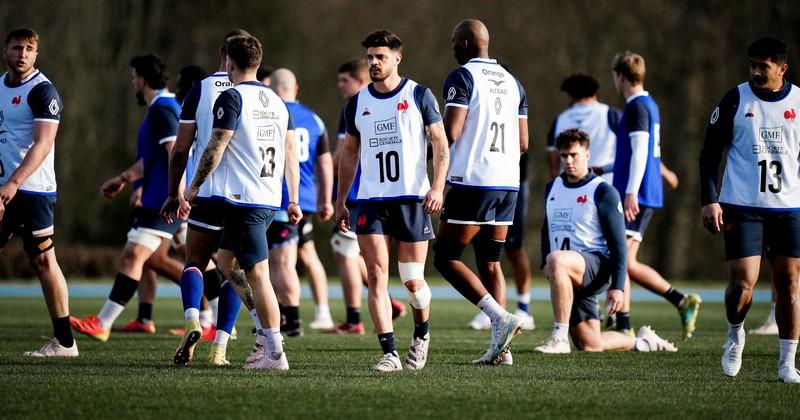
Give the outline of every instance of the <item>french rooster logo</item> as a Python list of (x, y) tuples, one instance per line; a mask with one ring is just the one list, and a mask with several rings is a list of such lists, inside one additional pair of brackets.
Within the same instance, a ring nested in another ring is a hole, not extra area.
[(794, 108), (790, 108), (790, 109), (785, 111), (784, 114), (784, 118), (789, 121), (794, 122), (796, 118), (796, 112)]
[(582, 196), (577, 197), (577, 203), (582, 204), (583, 204), (587, 203), (588, 199), (586, 194), (585, 194)]

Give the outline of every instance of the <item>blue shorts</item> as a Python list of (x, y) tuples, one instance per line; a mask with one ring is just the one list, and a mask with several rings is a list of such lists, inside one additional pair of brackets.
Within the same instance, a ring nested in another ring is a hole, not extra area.
[(299, 240), (299, 232), (298, 225), (295, 225), (288, 222), (275, 220), (268, 226), (267, 235), (269, 249), (279, 248), (284, 246), (293, 245), (297, 245)]
[(529, 183), (526, 181), (521, 182), (516, 202), (514, 214), (513, 223), (509, 228), (506, 237), (506, 241), (504, 245), (507, 250), (517, 250), (522, 248), (525, 230), (525, 223), (527, 219), (527, 212), (529, 197)]
[(643, 206), (639, 205), (640, 211), (634, 220), (630, 222), (626, 221), (626, 236), (638, 242), (641, 242), (655, 211), (653, 208)]
[(359, 203), (355, 229), (356, 235), (373, 234), (389, 236), (400, 242), (411, 242), (428, 241), (434, 239), (434, 235), (430, 216), (425, 211), (420, 202), (394, 201), (380, 201), (376, 202), (365, 202)]
[(299, 234), (298, 246), (302, 247), (305, 243), (313, 241), (313, 232), (314, 226), (312, 218), (315, 213), (304, 213), (304, 217), (300, 221), (297, 226)]
[(267, 230), (274, 216), (274, 211), (270, 209), (234, 205), (229, 203), (225, 203), (223, 223), (224, 227), (221, 240), (220, 248), (233, 252), (241, 268), (246, 271), (251, 269), (256, 264), (268, 258)]
[(451, 224), (474, 225), (512, 225), (514, 216), (518, 192), (505, 190), (487, 190), (452, 187), (446, 195), (440, 220)]
[(165, 222), (160, 216), (160, 209), (140, 208), (134, 209), (132, 224), (132, 228), (145, 231), (154, 235), (171, 240), (176, 233), (180, 230), (183, 221), (175, 217), (172, 223)]
[(601, 293), (607, 290), (611, 282), (611, 268), (610, 259), (602, 253), (592, 252), (579, 252), (584, 259), (585, 263), (585, 270), (582, 285), (573, 288), (573, 301), (570, 318), (570, 327), (572, 328), (585, 321), (593, 319), (600, 320), (600, 314), (598, 302), (596, 296)]
[(755, 209), (740, 208), (722, 204), (724, 224), (723, 228), (724, 236), (726, 257), (727, 261), (765, 254), (770, 258), (774, 256), (800, 257), (800, 212), (778, 212)]
[(209, 233), (217, 232), (221, 233), (224, 226), (224, 219), (223, 215), (227, 204), (223, 201), (217, 200), (213, 200), (206, 198), (199, 198), (196, 203), (192, 206), (189, 216), (188, 223), (190, 227), (197, 231)]
[(29, 255), (37, 255), (53, 247), (51, 238), (54, 232), (54, 208), (56, 201), (56, 195), (45, 195), (17, 192), (13, 199), (5, 207), (5, 212), (0, 223), (0, 249), (4, 248), (10, 238), (14, 235), (18, 235), (22, 238), (25, 251)]

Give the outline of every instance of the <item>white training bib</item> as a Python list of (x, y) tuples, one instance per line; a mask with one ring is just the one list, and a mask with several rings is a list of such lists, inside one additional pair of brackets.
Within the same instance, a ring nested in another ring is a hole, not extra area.
[(355, 125), (360, 134), (360, 159), (361, 175), (357, 199), (361, 201), (396, 200), (407, 199), (422, 200), (430, 188), (427, 172), (426, 155), (427, 151), (425, 131), (422, 114), (415, 100), (415, 89), (417, 83), (409, 79), (405, 79), (404, 85), (390, 97), (375, 97), (368, 87), (363, 89), (357, 94), (355, 116)]
[(521, 93), (515, 78), (494, 60), (474, 59), (461, 66), (472, 75), (473, 84), (469, 101), (468, 111), (461, 135), (451, 147), (451, 157), (447, 180), (451, 185), (490, 189), (519, 190), (519, 161), (520, 157), (519, 136), (519, 113)]
[(608, 247), (602, 230), (595, 199), (595, 192), (600, 185), (606, 182), (602, 177), (596, 177), (578, 188), (567, 188), (564, 184), (563, 179), (559, 176), (554, 179), (552, 187), (546, 199), (546, 214), (547, 218), (551, 251), (563, 250), (582, 251), (598, 251), (608, 254)]
[(800, 121), (797, 117), (800, 112), (800, 89), (792, 84), (789, 94), (783, 99), (775, 102), (761, 101), (752, 91), (748, 83), (743, 83), (738, 86), (740, 98), (739, 106), (733, 120), (733, 138), (727, 152), (727, 161), (719, 202), (738, 206), (779, 210), (800, 210)]
[[(561, 113), (558, 117), (555, 124), (554, 135), (557, 139), (559, 134), (568, 129), (578, 129), (588, 134), (590, 138), (590, 154), (589, 167), (601, 167), (614, 163), (616, 148), (616, 135), (610, 126), (608, 120), (609, 106), (600, 102), (574, 104)], [(608, 183), (612, 182), (613, 172), (601, 175)]]

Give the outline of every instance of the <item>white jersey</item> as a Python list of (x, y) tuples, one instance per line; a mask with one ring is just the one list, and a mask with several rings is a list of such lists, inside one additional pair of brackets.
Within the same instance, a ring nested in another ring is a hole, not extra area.
[(214, 128), (235, 130), (219, 165), (211, 175), (211, 198), (224, 200), (233, 204), (238, 205), (279, 209), (281, 204), (283, 178), (285, 162), (285, 138), (288, 130), (294, 129), (288, 109), (282, 100), (270, 89), (259, 82), (244, 82), (222, 93), (214, 105)]
[(361, 175), (357, 198), (360, 201), (397, 200), (422, 200), (430, 188), (427, 173), (425, 123), (419, 101), (418, 84), (410, 79), (403, 79), (400, 86), (393, 91), (384, 95), (374, 90), (371, 85), (363, 89), (352, 99), (354, 124), (360, 138), (360, 161)]
[(446, 106), (467, 107), (468, 111), (461, 135), (451, 147), (451, 157), (447, 180), (450, 185), (486, 189), (519, 190), (519, 171), (520, 147), (519, 118), (527, 118), (527, 104), (524, 91), (514, 77), (494, 60), (484, 59), (472, 59), (451, 74), (445, 84)]
[[(58, 124), (62, 107), (61, 101), (54, 87), (38, 69), (19, 83), (11, 84), (6, 81), (7, 73), (3, 75), (0, 84), (0, 185), (4, 185), (22, 162), (33, 145), (33, 129), (35, 122), (44, 122)], [(55, 145), (53, 145), (42, 163), (19, 187), (19, 191), (37, 194), (56, 195), (56, 180), (54, 166)]]
[[(553, 134), (554, 138), (567, 129), (579, 129), (590, 136), (590, 154), (589, 167), (602, 167), (614, 164), (616, 148), (616, 135), (609, 122), (610, 106), (596, 101), (591, 103), (580, 103), (574, 104), (561, 113), (557, 118), (554, 124)], [(602, 176), (607, 182), (612, 183), (613, 172), (606, 172)], [(551, 150), (556, 150), (554, 143), (547, 148)]]
[(554, 178), (552, 186), (546, 198), (546, 214), (548, 225), (548, 231), (551, 251), (561, 250), (584, 251), (598, 251), (608, 253), (608, 246), (602, 230), (597, 204), (595, 200), (595, 193), (598, 187), (606, 182), (602, 177), (595, 177), (584, 185), (573, 188), (567, 188), (561, 176)]
[(800, 128), (796, 116), (800, 108), (800, 89), (792, 84), (789, 94), (783, 99), (775, 102), (763, 101), (756, 97), (748, 83), (743, 83), (738, 86), (740, 102), (733, 120), (733, 137), (727, 153), (727, 161), (719, 202), (738, 206), (779, 210), (800, 210)]
[[(191, 149), (186, 171), (186, 180), (188, 186), (191, 182), (197, 164), (204, 151), (212, 132), (213, 116), (212, 109), (216, 100), (221, 93), (234, 86), (225, 72), (217, 72), (202, 80), (186, 99), (182, 107), (180, 123), (196, 123), (196, 137)], [(209, 178), (202, 184), (198, 193), (198, 197), (209, 197), (211, 194), (213, 181)]]

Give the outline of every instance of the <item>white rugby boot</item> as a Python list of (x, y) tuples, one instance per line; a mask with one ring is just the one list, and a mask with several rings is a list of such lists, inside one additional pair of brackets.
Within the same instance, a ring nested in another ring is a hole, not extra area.
[(37, 350), (24, 352), (24, 356), (33, 357), (77, 357), (79, 354), (76, 340), (73, 340), (73, 345), (69, 347), (62, 346), (57, 338), (55, 336)]

